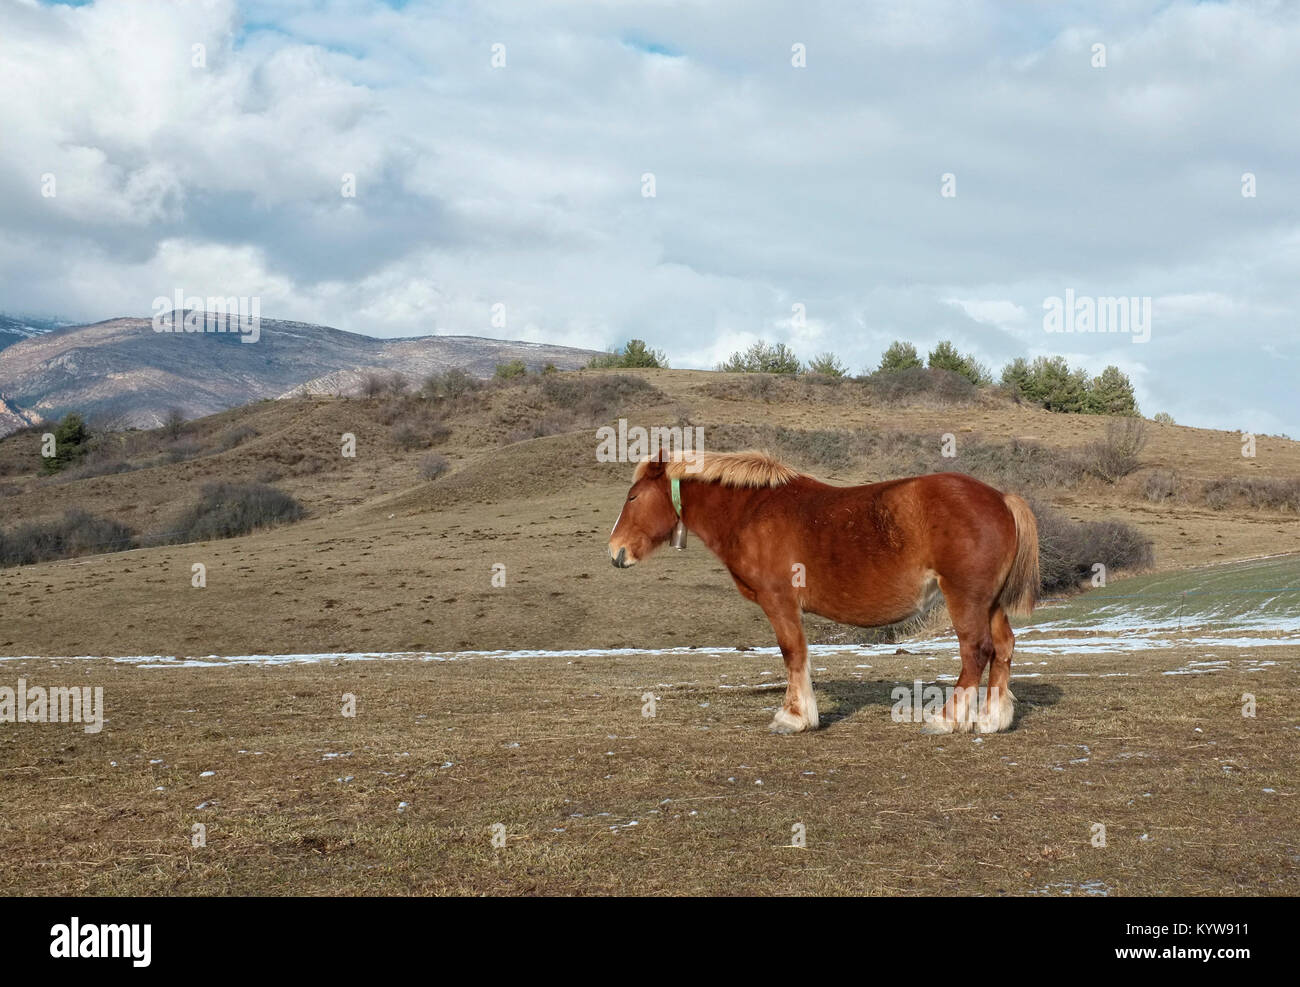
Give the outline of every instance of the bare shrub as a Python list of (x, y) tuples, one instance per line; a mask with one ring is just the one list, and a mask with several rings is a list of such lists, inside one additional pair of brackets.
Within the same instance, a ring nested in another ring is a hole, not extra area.
[(65, 470), (60, 475), (59, 482), (72, 481), (110, 475), (115, 475), (133, 471), (138, 468), (130, 463), (119, 459), (112, 459), (100, 457), (89, 457), (82, 462)]
[(1052, 508), (1036, 503), (1033, 507), (1038, 525), (1040, 553), (1041, 592), (1046, 593), (1075, 589), (1092, 576), (1094, 564), (1101, 563), (1109, 572), (1150, 567), (1154, 560), (1153, 543), (1130, 524), (1112, 520), (1079, 522), (1071, 520)]
[(409, 423), (402, 423), (395, 426), (391, 431), (390, 436), (394, 444), (400, 449), (407, 451), (427, 447), (427, 439), (419, 430)]
[(872, 445), (870, 436), (865, 433), (841, 430), (793, 430), (778, 428), (776, 434), (776, 445), (808, 466), (832, 470), (846, 470), (870, 454)]
[(1149, 502), (1160, 502), (1174, 497), (1178, 489), (1179, 479), (1175, 472), (1167, 470), (1153, 470), (1145, 477), (1142, 488), (1143, 495)]
[(1214, 510), (1220, 510), (1241, 502), (1252, 508), (1295, 512), (1300, 510), (1300, 478), (1240, 477), (1211, 479), (1204, 484), (1202, 495), (1207, 505)]
[(59, 520), (24, 523), (9, 532), (0, 532), (0, 567), (22, 565), (83, 555), (122, 551), (134, 546), (133, 534), (127, 526), (113, 520), (94, 516), (80, 509), (70, 509)]
[(173, 441), (179, 439), (185, 429), (186, 420), (181, 410), (177, 408), (172, 408), (167, 412), (161, 427), (164, 434)]
[(605, 420), (635, 401), (649, 398), (662, 399), (665, 395), (642, 378), (623, 374), (587, 376), (554, 374), (538, 377), (541, 397), (551, 406), (571, 410), (579, 419), (593, 423)]
[(334, 464), (333, 460), (313, 453), (303, 456), (291, 471), (294, 476), (313, 475), (323, 472)]
[(169, 530), (152, 539), (157, 544), (169, 544), (235, 537), (260, 529), (296, 521), (305, 516), (305, 510), (297, 500), (276, 488), (260, 483), (216, 483), (204, 485), (198, 502), (185, 511)]
[(433, 481), (445, 474), (451, 467), (451, 463), (445, 456), (435, 453), (430, 453), (421, 458), (419, 464), (419, 476), (426, 481)]
[(740, 383), (741, 394), (751, 399), (769, 402), (779, 394), (779, 387), (774, 376), (754, 374), (745, 376)]
[(479, 391), (483, 387), (483, 383), (462, 368), (451, 368), (444, 372), (432, 374), (423, 381), (421, 390), (429, 398), (441, 401), (455, 401), (463, 396)]
[(1141, 464), (1139, 456), (1147, 441), (1146, 422), (1139, 418), (1126, 418), (1107, 423), (1105, 439), (1086, 445), (1083, 452), (1090, 473), (1109, 483), (1114, 483), (1138, 469)]
[(172, 464), (188, 460), (200, 455), (202, 450), (196, 441), (189, 439), (183, 439), (172, 443), (163, 451), (163, 461)]
[(224, 452), (234, 448), (258, 434), (257, 430), (251, 426), (244, 424), (226, 430), (218, 435), (214, 443), (214, 452)]
[(511, 443), (570, 432), (579, 427), (577, 416), (571, 413), (558, 412), (539, 419), (525, 426), (513, 429), (507, 434), (506, 442)]
[(1088, 472), (1085, 459), (1076, 451), (1050, 448), (1034, 441), (1017, 439), (999, 443), (972, 437), (962, 437), (957, 444), (957, 457), (931, 460), (932, 467), (966, 473), (1002, 489), (1074, 489)]
[(425, 415), (413, 415), (394, 425), (390, 433), (391, 440), (400, 449), (406, 451), (425, 448), (446, 440), (451, 435), (451, 428), (444, 422)]
[(858, 464), (869, 464), (877, 475), (902, 476), (934, 472), (962, 472), (1003, 489), (1074, 489), (1087, 474), (1083, 459), (1077, 452), (1050, 448), (1029, 440), (989, 441), (966, 435), (957, 444), (957, 457), (944, 457), (934, 435), (895, 431), (801, 430), (779, 428), (756, 437), (755, 445), (771, 444), (783, 455), (808, 468), (847, 470)]
[(496, 413), (494, 422), (505, 429), (505, 441), (510, 443), (607, 423), (611, 418), (628, 413), (629, 408), (640, 403), (668, 401), (664, 393), (639, 377), (619, 374), (582, 375), (558, 372), (554, 374), (533, 375), (518, 382), (496, 383), (497, 387), (514, 392), (518, 396)]
[(807, 373), (798, 375), (780, 374), (753, 374), (720, 376), (705, 382), (700, 389), (702, 393), (721, 400), (826, 404), (868, 403), (869, 397), (862, 382), (845, 376)]
[(384, 377), (379, 374), (371, 372), (365, 375), (362, 380), (361, 385), (361, 391), (363, 395), (368, 398), (374, 398), (385, 392), (386, 386), (386, 382)]
[(863, 379), (869, 394), (876, 402), (886, 405), (912, 404), (927, 401), (945, 405), (973, 403), (978, 397), (978, 387), (963, 375), (944, 369), (911, 367), (906, 369), (890, 371), (878, 371)]

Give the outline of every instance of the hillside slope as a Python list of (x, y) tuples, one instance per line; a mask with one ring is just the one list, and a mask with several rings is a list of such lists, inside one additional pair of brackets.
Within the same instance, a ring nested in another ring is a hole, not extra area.
[(0, 313), (0, 351), (19, 342), (36, 337), (54, 328), (57, 324), (50, 320), (29, 318), (20, 318)]
[[(310, 513), (301, 523), (244, 537), (0, 570), (0, 589), (7, 603), (0, 654), (226, 654), (580, 647), (771, 644), (771, 632), (759, 610), (741, 600), (721, 566), (697, 542), (624, 573), (609, 566), (605, 543), (626, 491), (633, 464), (598, 462), (594, 428), (622, 417), (641, 425), (699, 424), (712, 449), (767, 445), (799, 467), (838, 483), (868, 482), (914, 470), (964, 468), (976, 452), (1042, 445), (1050, 466), (1105, 434), (1105, 419), (1049, 413), (986, 394), (964, 406), (874, 404), (850, 384), (830, 389), (799, 380), (758, 387), (742, 376), (690, 371), (581, 372), (493, 384), (437, 409), (421, 398), (306, 398), (253, 404), (193, 422), (175, 443), (156, 432), (121, 438), (124, 472), (40, 477), (38, 436), (29, 432), (0, 442), (0, 508), (4, 527), (81, 508), (122, 521), (141, 533), (164, 530), (206, 482), (263, 479), (299, 498)], [(1002, 486), (1017, 489), (1077, 520), (1126, 520), (1154, 542), (1156, 568), (1170, 569), (1300, 550), (1300, 518), (1294, 509), (1205, 500), (1204, 486), (1226, 478), (1279, 482), (1300, 476), (1300, 442), (1261, 436), (1256, 459), (1242, 459), (1236, 433), (1153, 425), (1137, 471), (1113, 484), (1085, 477), (1062, 487), (1051, 473), (1011, 473)], [(421, 461), (435, 451), (449, 460), (452, 470), (432, 483), (421, 479)], [(1175, 477), (1171, 495), (1150, 499), (1147, 480), (1165, 472)], [(200, 591), (189, 583), (194, 562), (208, 566), (208, 586)], [(956, 459), (938, 455), (943, 434), (956, 435)], [(342, 433), (356, 435), (357, 457), (341, 456)], [(496, 564), (505, 566), (506, 586), (492, 585)], [(412, 445), (401, 440), (405, 429), (427, 437)]]

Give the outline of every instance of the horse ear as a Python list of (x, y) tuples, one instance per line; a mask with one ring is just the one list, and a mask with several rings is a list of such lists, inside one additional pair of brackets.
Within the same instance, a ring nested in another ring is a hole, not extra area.
[(646, 477), (657, 477), (663, 474), (665, 469), (665, 460), (658, 457), (650, 457), (645, 462), (645, 467), (642, 475)]

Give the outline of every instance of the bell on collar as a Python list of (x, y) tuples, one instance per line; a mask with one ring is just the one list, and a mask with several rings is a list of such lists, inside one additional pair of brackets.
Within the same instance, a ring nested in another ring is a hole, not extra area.
[(673, 530), (671, 538), (671, 544), (673, 548), (679, 550), (684, 549), (687, 539), (687, 530), (684, 525), (683, 521), (679, 518)]

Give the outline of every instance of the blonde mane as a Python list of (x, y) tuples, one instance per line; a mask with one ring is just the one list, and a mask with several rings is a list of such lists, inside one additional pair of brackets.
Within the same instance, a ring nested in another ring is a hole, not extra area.
[[(665, 466), (665, 471), (670, 478), (708, 482), (717, 482), (724, 486), (737, 487), (772, 487), (784, 485), (800, 475), (797, 471), (776, 459), (765, 451), (751, 450), (740, 452), (707, 452), (699, 451), (685, 455), (679, 450), (669, 455), (670, 459)], [(634, 483), (643, 477), (652, 460), (646, 459), (637, 466)]]

